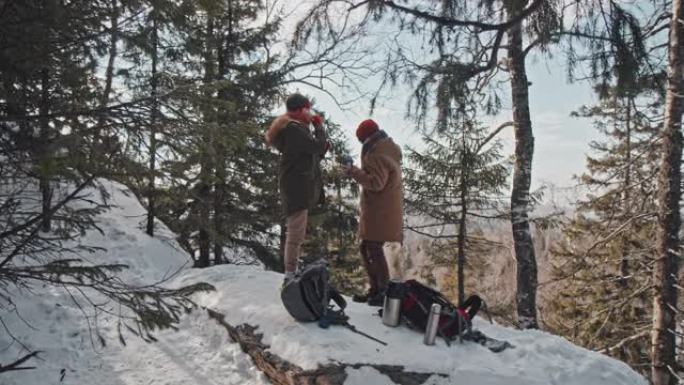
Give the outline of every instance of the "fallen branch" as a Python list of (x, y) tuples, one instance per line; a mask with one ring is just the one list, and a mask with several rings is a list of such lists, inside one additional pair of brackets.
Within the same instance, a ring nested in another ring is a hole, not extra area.
[(310, 384), (333, 385), (342, 385), (347, 377), (346, 368), (358, 369), (362, 367), (370, 367), (387, 376), (396, 384), (405, 385), (423, 385), (433, 374), (445, 378), (449, 376), (441, 373), (421, 373), (405, 371), (403, 366), (360, 363), (352, 364), (336, 362), (328, 365), (322, 366), (314, 370), (305, 370), (268, 351), (269, 347), (262, 343), (263, 334), (256, 333), (257, 327), (246, 324), (234, 326), (227, 323), (223, 314), (207, 308), (208, 315), (226, 329), (232, 340), (240, 345), (241, 349), (251, 357), (256, 367), (264, 373), (274, 385), (301, 385)]
[(21, 365), (30, 359), (37, 356), (37, 355), (42, 352), (38, 351), (33, 352), (28, 354), (19, 359), (18, 360), (7, 365), (0, 364), (0, 373), (12, 371), (27, 370), (35, 369), (35, 367), (26, 367)]
[(641, 332), (637, 334), (626, 338), (622, 340), (618, 343), (611, 347), (608, 347), (603, 349), (599, 351), (599, 353), (606, 354), (610, 352), (611, 351), (618, 349), (622, 347), (626, 344), (632, 341), (648, 336), (650, 332), (650, 330), (646, 330)]

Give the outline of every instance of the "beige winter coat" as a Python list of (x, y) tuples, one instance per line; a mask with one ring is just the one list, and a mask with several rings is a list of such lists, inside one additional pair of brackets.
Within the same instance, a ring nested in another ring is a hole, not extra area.
[(390, 138), (386, 137), (378, 140), (370, 146), (366, 153), (362, 157), (361, 169), (352, 168), (350, 174), (362, 187), (360, 206), (359, 238), (363, 240), (392, 242), (403, 242), (403, 188), (401, 164), (402, 156), (400, 148)]

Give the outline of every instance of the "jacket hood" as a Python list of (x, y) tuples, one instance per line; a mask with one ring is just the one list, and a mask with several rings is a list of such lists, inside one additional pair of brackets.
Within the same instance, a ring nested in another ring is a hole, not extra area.
[(265, 140), (269, 145), (273, 145), (276, 138), (281, 130), (293, 120), (286, 114), (284, 114), (274, 119), (270, 126), (265, 135)]

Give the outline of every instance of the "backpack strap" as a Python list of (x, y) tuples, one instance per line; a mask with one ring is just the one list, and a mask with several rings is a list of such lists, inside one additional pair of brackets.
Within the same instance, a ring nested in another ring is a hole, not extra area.
[(457, 313), (453, 313), (443, 312), (440, 314), (444, 315), (448, 315), (449, 316), (449, 320), (443, 325), (438, 329), (438, 334), (446, 341), (448, 346), (449, 345), (449, 341), (454, 338), (452, 337), (451, 339), (444, 334), (443, 331), (446, 330), (451, 327), (454, 323), (459, 322), (459, 328), (460, 326), (459, 317)]
[(340, 309), (343, 310), (346, 308), (347, 304), (346, 300), (342, 297), (340, 293), (333, 287), (329, 285), (328, 288), (328, 297), (335, 302)]
[[(309, 281), (300, 286), (302, 291), (302, 295), (306, 306), (309, 308), (316, 317), (320, 317), (324, 314), (319, 314), (320, 309), (321, 311), (321, 306), (316, 304), (320, 301), (318, 291), (322, 289), (319, 287), (319, 282)], [(327, 298), (325, 298), (325, 303), (327, 303)], [(327, 291), (322, 292), (327, 294)], [(323, 313), (326, 311), (323, 309)]]
[[(328, 284), (326, 292), (326, 299), (324, 313), (320, 318), (318, 322), (319, 327), (326, 329), (331, 325), (345, 325), (349, 318), (344, 311), (346, 307), (347, 303), (337, 290)], [(336, 303), (339, 309), (335, 310), (332, 306), (328, 304), (329, 299)]]

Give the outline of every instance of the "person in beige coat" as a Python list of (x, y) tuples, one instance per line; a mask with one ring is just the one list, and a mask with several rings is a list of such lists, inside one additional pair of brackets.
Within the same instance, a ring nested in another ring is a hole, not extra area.
[(368, 275), (370, 288), (367, 294), (354, 296), (356, 302), (367, 302), (372, 306), (381, 306), (389, 279), (389, 271), (383, 248), (384, 242), (403, 242), (403, 188), (401, 163), (402, 155), (400, 147), (372, 120), (368, 119), (360, 123), (356, 132), (357, 139), (363, 144), (362, 150), (361, 169), (351, 165), (345, 168), (346, 173), (362, 187), (360, 202), (360, 217), (358, 234), (361, 241), (360, 247), (363, 263)]

